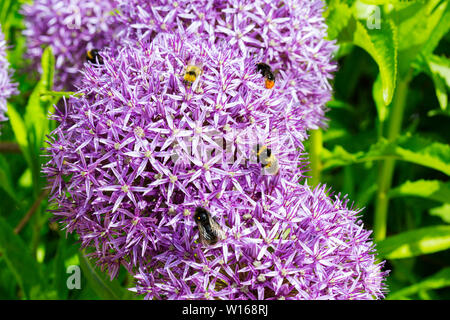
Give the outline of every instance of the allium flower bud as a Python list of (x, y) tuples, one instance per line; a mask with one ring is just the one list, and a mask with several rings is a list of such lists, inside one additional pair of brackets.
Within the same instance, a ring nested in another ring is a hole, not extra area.
[(33, 66), (38, 67), (45, 46), (51, 46), (56, 59), (56, 70), (55, 89), (61, 89), (71, 90), (78, 84), (78, 80), (81, 76), (79, 71), (86, 60), (86, 51), (93, 49), (100, 49), (110, 43), (113, 33), (111, 24), (113, 20), (114, 0), (103, 0), (99, 1), (85, 0), (36, 0), (31, 4), (24, 4), (22, 12), (25, 17), (26, 28), (23, 34), (27, 37), (28, 55), (34, 62)]
[(319, 126), (324, 126), (324, 107), (331, 97), (331, 88), (329, 81), (337, 65), (331, 61), (333, 52), (336, 48), (333, 42), (325, 40), (327, 30), (323, 15), (323, 0), (244, 0), (240, 1), (232, 0), (223, 1), (211, 0), (179, 1), (155, 0), (119, 0), (120, 15), (116, 17), (124, 27), (122, 31), (123, 38), (143, 41), (152, 39), (158, 34), (178, 31), (217, 41), (225, 41), (238, 51), (257, 55), (260, 61), (270, 65), (276, 79), (274, 90), (289, 93), (294, 102), (292, 109), (285, 112), (293, 118), (289, 121), (295, 124), (299, 119), (306, 124), (306, 129), (315, 129)]
[(71, 98), (64, 114), (56, 117), (61, 126), (56, 129), (48, 150), (50, 158), (44, 170), (51, 180), (52, 197), (57, 207), (55, 214), (60, 216), (69, 231), (77, 231), (84, 245), (94, 248), (92, 255), (101, 264), (108, 266), (113, 277), (122, 262), (129, 270), (146, 262), (161, 245), (165, 246), (181, 219), (192, 218), (196, 206), (223, 205), (223, 198), (244, 201), (253, 207), (261, 199), (281, 188), (280, 179), (297, 174), (302, 166), (301, 144), (288, 134), (283, 121), (285, 115), (283, 111), (291, 102), (277, 92), (264, 88), (264, 79), (256, 69), (255, 59), (236, 51), (224, 44), (215, 44), (190, 38), (162, 35), (150, 43), (145, 42), (135, 46), (125, 46), (116, 51), (103, 51), (104, 66), (87, 65), (78, 96)]
[(374, 245), (356, 212), (347, 206), (348, 200), (328, 196), (324, 185), (313, 190), (305, 185), (300, 185), (295, 181), (283, 183), (283, 188), (273, 195), (259, 201), (255, 207), (232, 197), (222, 202), (222, 206), (209, 206), (226, 235), (225, 239), (212, 246), (201, 245), (198, 240), (199, 233), (190, 217), (184, 217), (178, 221), (172, 238), (165, 240), (166, 245), (151, 259), (146, 267), (142, 266), (136, 276), (137, 286), (132, 290), (150, 299), (225, 299), (229, 300), (256, 299), (375, 299), (384, 297), (385, 287), (383, 282), (387, 272), (380, 271), (384, 263), (376, 263)]
[(7, 45), (0, 25), (0, 123), (7, 120), (5, 113), (7, 110), (7, 99), (12, 95), (17, 93), (16, 84), (11, 82), (11, 72), (9, 63), (6, 57), (6, 53)]

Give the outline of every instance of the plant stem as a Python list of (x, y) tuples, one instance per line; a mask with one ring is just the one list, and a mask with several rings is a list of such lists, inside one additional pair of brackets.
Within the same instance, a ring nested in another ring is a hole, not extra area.
[(320, 183), (321, 179), (322, 164), (321, 159), (321, 155), (323, 147), (323, 141), (322, 132), (321, 128), (316, 130), (312, 131), (310, 139), (311, 143), (310, 158), (311, 163), (310, 164), (312, 178), (311, 183), (311, 187), (315, 187)]
[[(390, 190), (396, 161), (393, 159), (387, 159), (380, 163), (378, 171), (378, 187), (375, 205), (374, 228), (374, 241), (382, 241), (386, 237), (387, 223), (387, 218), (389, 206), (389, 199), (388, 194)], [(388, 142), (392, 143), (399, 137), (401, 130), (409, 83), (411, 79), (411, 72), (405, 78), (399, 79), (395, 96), (391, 106), (388, 122), (388, 127), (387, 138)]]
[(21, 150), (18, 144), (14, 142), (1, 142), (0, 145), (0, 153), (21, 153)]
[(41, 204), (41, 203), (48, 194), (50, 190), (46, 189), (41, 192), (41, 193), (35, 201), (32, 206), (25, 215), (14, 230), (16, 234), (20, 233), (20, 232), (30, 219), (36, 212)]

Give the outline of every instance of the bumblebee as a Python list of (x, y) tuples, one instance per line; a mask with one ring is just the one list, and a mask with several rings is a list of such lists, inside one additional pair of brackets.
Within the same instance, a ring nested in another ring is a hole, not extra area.
[(196, 222), (199, 229), (199, 238), (201, 243), (206, 246), (210, 245), (214, 245), (217, 241), (225, 239), (225, 234), (220, 226), (207, 210), (201, 207), (197, 207), (195, 210), (194, 218)]
[(266, 170), (266, 172), (272, 175), (276, 175), (279, 171), (278, 161), (277, 159), (272, 152), (271, 149), (264, 145), (257, 144), (256, 148), (257, 162), (261, 164), (262, 168)]
[(103, 65), (104, 63), (104, 61), (102, 57), (99, 53), (99, 50), (95, 49), (93, 49), (86, 52), (86, 60), (93, 64)]
[(188, 65), (186, 69), (186, 71), (184, 75), (184, 80), (189, 83), (191, 84), (192, 83), (202, 74), (202, 70), (198, 66), (194, 65)]
[(273, 72), (272, 71), (270, 66), (264, 63), (259, 63), (257, 64), (256, 65), (257, 69), (265, 78), (265, 88), (270, 89), (274, 87), (275, 83), (275, 76)]

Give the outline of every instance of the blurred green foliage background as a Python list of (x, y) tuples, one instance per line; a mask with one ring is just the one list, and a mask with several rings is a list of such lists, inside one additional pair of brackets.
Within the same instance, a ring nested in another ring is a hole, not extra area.
[[(328, 128), (314, 131), (305, 145), (310, 157), (310, 184), (326, 183), (336, 193), (347, 194), (356, 208), (363, 208), (362, 217), (366, 229), (372, 229), (380, 260), (387, 260), (386, 269), (391, 270), (387, 282), (389, 289), (387, 299), (450, 299), (450, 181), (450, 108), (448, 104), (448, 91), (450, 83), (450, 61), (448, 56), (450, 45), (450, 3), (444, 0), (358, 0), (328, 0), (326, 15), (329, 38), (337, 41), (339, 48), (335, 58), (340, 68), (333, 79), (334, 98), (328, 105)], [(122, 269), (117, 279), (111, 281), (87, 260), (74, 235), (67, 236), (51, 218), (47, 201), (46, 182), (39, 170), (45, 158), (41, 157), (47, 135), (55, 125), (48, 117), (54, 105), (65, 94), (52, 91), (54, 64), (51, 48), (47, 48), (42, 58), (42, 76), (26, 67), (30, 64), (24, 57), (26, 46), (22, 31), (24, 26), (19, 7), (27, 0), (0, 0), (0, 23), (9, 45), (8, 58), (15, 72), (13, 80), (19, 84), (20, 94), (11, 98), (8, 104), (9, 121), (3, 124), (0, 141), (0, 299), (140, 299), (126, 289), (132, 286), (132, 278)], [(73, 274), (69, 266), (80, 266), (81, 276), (80, 289), (68, 289), (67, 282)]]

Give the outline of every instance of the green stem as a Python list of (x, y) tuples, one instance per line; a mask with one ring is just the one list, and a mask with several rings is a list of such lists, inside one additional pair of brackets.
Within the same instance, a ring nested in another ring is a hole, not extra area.
[(321, 179), (321, 172), (323, 166), (321, 160), (321, 155), (323, 147), (323, 141), (322, 132), (321, 128), (316, 130), (312, 131), (310, 139), (311, 143), (310, 158), (311, 164), (310, 162), (311, 174), (312, 177), (311, 182), (311, 187), (315, 187), (320, 183)]
[[(392, 184), (392, 180), (395, 167), (396, 160), (392, 159), (386, 159), (380, 163), (378, 171), (378, 187), (375, 205), (374, 230), (374, 241), (382, 241), (386, 237), (387, 223), (387, 218), (389, 206), (389, 199), (388, 194)], [(387, 138), (388, 142), (393, 142), (397, 139), (401, 132), (401, 130), (409, 83), (411, 79), (411, 73), (402, 79), (399, 79), (395, 96), (391, 106), (388, 122), (388, 127)]]

